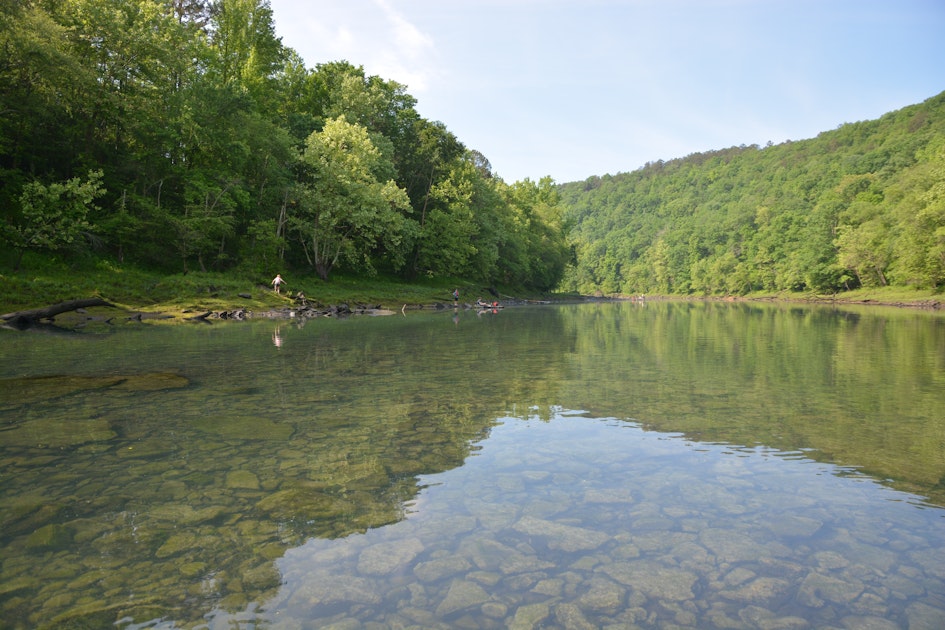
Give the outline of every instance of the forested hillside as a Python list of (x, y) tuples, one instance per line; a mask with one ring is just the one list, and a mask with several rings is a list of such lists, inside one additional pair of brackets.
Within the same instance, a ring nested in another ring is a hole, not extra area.
[(0, 4), (0, 266), (16, 270), (28, 252), (74, 261), (137, 266), (170, 272), (234, 269), (266, 275), (292, 268), (328, 278), (338, 269), (357, 274), (390, 273), (406, 278), (454, 277), (545, 290), (558, 284), (569, 257), (555, 184), (549, 179), (508, 184), (493, 174), (487, 158), (465, 146), (443, 123), (422, 118), (406, 86), (365, 73), (362, 68), (343, 61), (316, 60), (311, 68), (278, 38), (269, 0), (8, 0)]
[(685, 294), (742, 294), (758, 291), (799, 291), (830, 293), (860, 287), (895, 285), (942, 291), (945, 287), (945, 92), (920, 104), (887, 114), (878, 120), (846, 124), (808, 140), (765, 146), (744, 146), (651, 163), (636, 171), (563, 185), (561, 191), (578, 263), (565, 280), (565, 287), (583, 292)]

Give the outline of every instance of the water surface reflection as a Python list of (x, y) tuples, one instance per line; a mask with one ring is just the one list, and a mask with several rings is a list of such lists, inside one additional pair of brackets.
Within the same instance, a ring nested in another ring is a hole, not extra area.
[(477, 454), (462, 467), (420, 479), (423, 487), (403, 522), (340, 540), (310, 540), (277, 561), (285, 582), (277, 596), (263, 605), (258, 619), (294, 627), (289, 620), (314, 622), (318, 627), (364, 627), (374, 621), (383, 627), (466, 628), (510, 628), (693, 627), (702, 628), (939, 627), (945, 618), (945, 531), (941, 509), (920, 509), (920, 499), (891, 490), (855, 473), (794, 454), (690, 442), (681, 436), (647, 431), (632, 423), (576, 417), (557, 412), (549, 421), (504, 419)]
[(600, 623), (718, 627), (807, 627), (857, 625), (859, 619), (916, 627), (943, 620), (941, 505), (945, 505), (945, 320), (937, 314), (740, 305), (652, 303), (509, 309), (482, 317), (466, 312), (292, 324), (265, 322), (175, 327), (135, 324), (64, 337), (0, 332), (0, 627), (227, 627), (245, 622), (288, 628), (316, 624), (496, 627), (597, 627)]

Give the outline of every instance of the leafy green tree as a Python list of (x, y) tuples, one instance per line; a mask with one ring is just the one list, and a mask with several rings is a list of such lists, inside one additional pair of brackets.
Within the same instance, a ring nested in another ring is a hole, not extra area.
[(14, 267), (18, 269), (24, 253), (29, 250), (54, 251), (76, 243), (91, 227), (86, 217), (94, 206), (94, 202), (103, 192), (101, 185), (102, 172), (89, 172), (88, 177), (85, 181), (75, 178), (62, 182), (54, 182), (48, 185), (33, 181), (24, 186), (20, 199), (21, 215), (19, 222), (6, 225), (3, 234), (6, 241), (20, 253)]
[(234, 86), (250, 95), (254, 102), (265, 109), (276, 105), (276, 76), (283, 66), (286, 53), (280, 38), (276, 36), (272, 9), (268, 0), (218, 0), (211, 6), (212, 27), (210, 36), (212, 59), (209, 71), (216, 83), (222, 86)]
[(416, 266), (429, 277), (449, 277), (478, 276), (469, 264), (478, 251), (474, 241), (479, 229), (472, 210), (473, 178), (475, 171), (470, 165), (457, 161), (446, 178), (433, 185), (429, 192), (429, 197), (422, 211), (423, 220), (418, 240)]
[(509, 219), (509, 211), (499, 187), (499, 180), (492, 174), (490, 162), (478, 151), (467, 151), (463, 159), (463, 165), (471, 184), (470, 208), (477, 227), (472, 239), (475, 250), (469, 261), (470, 277), (488, 283), (491, 287), (501, 279), (500, 262), (500, 251), (508, 239), (510, 231), (506, 226)]
[(379, 150), (373, 145), (366, 128), (348, 123), (341, 115), (327, 122), (323, 130), (309, 136), (303, 156), (306, 180), (300, 185), (298, 210), (288, 218), (289, 228), (303, 248), (306, 258), (322, 279), (327, 280), (333, 268), (342, 260), (356, 269), (371, 273), (374, 269), (369, 255), (379, 244), (392, 254), (394, 268), (401, 267), (404, 261), (402, 244), (413, 228), (403, 214), (410, 208), (406, 193), (391, 180), (381, 181), (376, 175), (388, 169)]
[(0, 217), (12, 218), (23, 186), (40, 174), (44, 177), (67, 179), (76, 172), (74, 134), (64, 132), (64, 127), (72, 121), (75, 113), (84, 107), (82, 95), (94, 81), (92, 73), (84, 67), (70, 45), (70, 34), (67, 27), (57, 22), (54, 16), (40, 2), (0, 2), (0, 178), (5, 183), (0, 188)]
[(526, 179), (507, 187), (505, 193), (511, 216), (511, 235), (500, 255), (499, 267), (506, 271), (504, 280), (512, 284), (548, 292), (560, 282), (571, 259), (571, 252), (566, 239), (566, 227), (558, 191), (551, 177), (545, 177), (536, 182)]
[(900, 196), (895, 212), (902, 230), (895, 244), (895, 259), (897, 263), (892, 273), (901, 283), (911, 283), (920, 287), (938, 289), (945, 287), (945, 136), (930, 144), (926, 149), (918, 152), (916, 165), (907, 178), (899, 178), (895, 192)]
[(408, 194), (419, 228), (419, 239), (414, 245), (411, 264), (407, 271), (412, 276), (425, 272), (422, 248), (429, 245), (431, 239), (423, 241), (429, 215), (435, 198), (434, 191), (437, 183), (456, 174), (453, 169), (466, 150), (453, 134), (448, 131), (443, 123), (432, 122), (417, 118), (405, 131), (405, 135), (401, 139), (402, 149), (399, 153), (398, 181)]

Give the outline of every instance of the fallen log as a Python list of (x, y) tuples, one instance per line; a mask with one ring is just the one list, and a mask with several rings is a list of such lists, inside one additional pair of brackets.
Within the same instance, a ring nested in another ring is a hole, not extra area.
[(101, 298), (87, 298), (67, 301), (41, 308), (20, 311), (0, 315), (0, 319), (16, 327), (24, 327), (41, 320), (49, 320), (62, 313), (73, 311), (80, 309), (98, 306), (117, 307)]

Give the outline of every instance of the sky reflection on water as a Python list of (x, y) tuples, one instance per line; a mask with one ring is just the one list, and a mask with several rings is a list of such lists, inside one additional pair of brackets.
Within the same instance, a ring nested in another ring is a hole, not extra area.
[(644, 430), (634, 423), (610, 419), (598, 420), (559, 410), (550, 421), (504, 418), (465, 466), (421, 479), (422, 489), (402, 522), (337, 540), (310, 540), (277, 562), (285, 581), (277, 597), (263, 605), (259, 618), (293, 627), (290, 620), (340, 628), (378, 622), (384, 627), (666, 627), (939, 627), (945, 620), (945, 524), (941, 508), (921, 508), (921, 498), (890, 489), (852, 471), (769, 449), (692, 442), (681, 436)]

